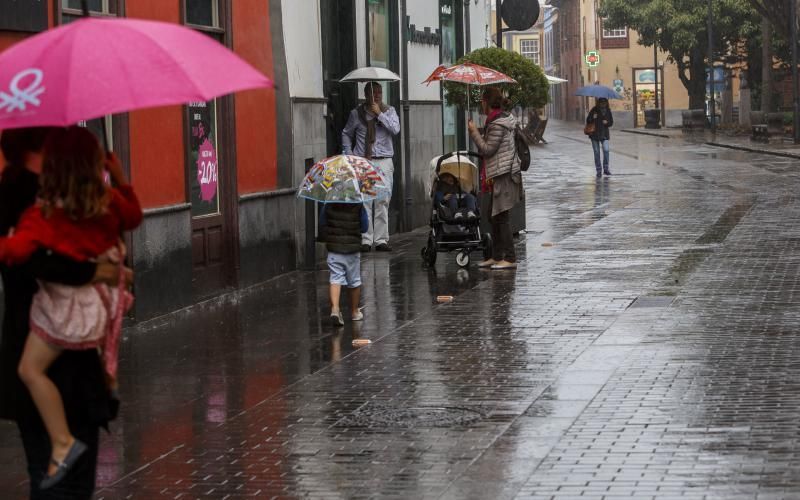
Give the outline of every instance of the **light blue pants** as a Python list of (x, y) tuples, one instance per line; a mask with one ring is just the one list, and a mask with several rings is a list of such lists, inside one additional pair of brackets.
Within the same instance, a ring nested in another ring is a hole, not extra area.
[[(610, 150), (609, 141), (607, 140), (600, 141), (592, 140), (592, 145), (594, 153), (594, 158), (596, 170), (599, 174), (601, 171), (609, 171), (609, 166)], [(603, 161), (601, 166), (601, 162), (600, 151), (601, 146), (602, 144), (603, 156)]]

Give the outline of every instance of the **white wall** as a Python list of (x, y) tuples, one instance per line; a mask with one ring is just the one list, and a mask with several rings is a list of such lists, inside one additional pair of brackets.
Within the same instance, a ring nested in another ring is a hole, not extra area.
[(323, 85), (321, 39), (321, 32), (319, 0), (290, 0), (282, 3), (283, 28), (289, 86), (289, 93), (291, 97), (323, 97)]
[(490, 22), (490, 17), (491, 9), (488, 0), (479, 0), (477, 4), (473, 0), (470, 4), (470, 27), (471, 49), (474, 50), (487, 47), (489, 35), (487, 29)]
[[(409, 100), (429, 100), (436, 101), (440, 100), (440, 83), (434, 83), (427, 85), (421, 83), (439, 66), (440, 56), (440, 46), (415, 43), (408, 43), (408, 58), (409, 62), (408, 77)], [(416, 25), (416, 30), (422, 30), (426, 27), (430, 27), (432, 32), (439, 28), (439, 1), (425, 0), (407, 0), (407, 9), (411, 24)]]

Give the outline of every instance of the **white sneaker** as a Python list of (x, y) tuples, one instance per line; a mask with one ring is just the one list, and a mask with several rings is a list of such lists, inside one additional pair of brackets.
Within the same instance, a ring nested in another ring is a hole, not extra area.
[(468, 219), (469, 219), (473, 220), (477, 218), (476, 214), (472, 211), (468, 211), (467, 214)]
[(364, 317), (364, 315), (360, 308), (352, 315), (351, 320), (354, 321), (362, 321)]
[(332, 310), (330, 317), (331, 321), (334, 326), (344, 326), (344, 320), (341, 311), (339, 311), (333, 312)]
[(457, 219), (461, 219), (463, 216), (464, 215), (460, 212), (457, 212), (454, 216), (453, 218), (457, 220)]

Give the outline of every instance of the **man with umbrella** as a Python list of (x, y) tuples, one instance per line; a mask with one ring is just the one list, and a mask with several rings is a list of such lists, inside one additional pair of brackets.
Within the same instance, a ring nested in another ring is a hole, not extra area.
[[(398, 116), (394, 108), (383, 103), (382, 86), (376, 82), (370, 82), (365, 85), (364, 93), (366, 102), (352, 110), (342, 133), (343, 154), (365, 157), (378, 167), (388, 183), (391, 192), (394, 168), (393, 161), (394, 151), (392, 137), (400, 132), (400, 124)], [(368, 231), (362, 235), (361, 252), (369, 252), (375, 243), (375, 251), (390, 251), (388, 225), (388, 212), (391, 196), (366, 203), (369, 225)]]

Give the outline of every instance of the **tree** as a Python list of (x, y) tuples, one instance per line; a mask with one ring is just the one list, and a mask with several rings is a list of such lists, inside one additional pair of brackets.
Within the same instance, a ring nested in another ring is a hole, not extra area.
[(749, 0), (749, 3), (754, 10), (769, 21), (771, 25), (775, 28), (784, 39), (789, 39), (789, 25), (790, 13), (789, 0)]
[[(639, 33), (639, 45), (652, 46), (654, 42), (669, 55), (668, 60), (677, 65), (679, 78), (689, 93), (690, 109), (702, 109), (705, 103), (708, 42), (708, 5), (706, 1), (696, 0), (603, 0), (599, 14), (605, 18), (604, 25), (608, 28), (630, 28)], [(757, 33), (760, 17), (747, 2), (739, 0), (713, 0), (715, 47), (717, 53), (727, 54), (730, 50)]]
[[(540, 67), (517, 53), (495, 47), (477, 49), (458, 59), (458, 63), (469, 62), (490, 68), (501, 72), (516, 80), (520, 85), (510, 85), (504, 84), (503, 87), (508, 89), (508, 97), (513, 106), (540, 108), (547, 104), (549, 97), (549, 83)], [(444, 87), (446, 91), (446, 100), (449, 105), (457, 105), (465, 108), (466, 100), (466, 85), (454, 82), (444, 82)], [(471, 107), (475, 108), (480, 103), (481, 89), (476, 86), (470, 86)]]

